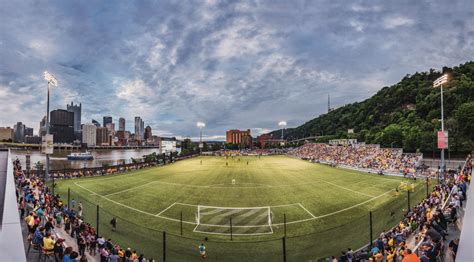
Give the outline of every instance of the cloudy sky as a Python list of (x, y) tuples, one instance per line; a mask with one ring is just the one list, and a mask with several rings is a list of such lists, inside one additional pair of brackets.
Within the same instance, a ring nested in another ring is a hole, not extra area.
[(204, 121), (207, 125), (204, 132), (207, 139), (223, 139), (226, 129), (235, 128), (244, 129), (251, 128), (254, 135), (276, 129), (279, 121), (286, 120), (289, 126), (297, 126), (326, 111), (328, 92), (335, 107), (367, 98), (384, 86), (394, 84), (407, 74), (445, 66), (454, 66), (474, 58), (474, 4), (471, 0), (449, 1), (333, 1), (136, 1), (0, 1), (0, 126), (11, 126), (19, 120), (38, 130), (40, 120), (45, 113), (46, 83), (42, 78), (42, 72), (47, 69), (58, 78), (60, 86), (52, 91), (52, 109), (63, 108), (72, 101), (83, 104), (83, 123), (96, 119), (101, 122), (104, 115), (113, 115), (115, 123), (119, 117), (127, 118), (127, 129), (133, 130), (133, 116), (141, 116), (155, 133), (166, 136), (197, 137), (196, 121)]

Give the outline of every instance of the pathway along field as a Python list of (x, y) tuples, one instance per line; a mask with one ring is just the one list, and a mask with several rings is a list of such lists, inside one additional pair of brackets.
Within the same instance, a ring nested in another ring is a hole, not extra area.
[[(161, 260), (163, 252), (163, 231), (166, 231), (166, 254), (169, 261), (188, 261), (200, 258), (197, 247), (207, 236), (206, 246), (210, 261), (282, 261), (282, 238), (284, 234), (284, 216), (286, 216), (286, 245), (288, 261), (309, 261), (329, 255), (337, 255), (348, 247), (355, 249), (369, 242), (369, 211), (373, 211), (374, 237), (398, 223), (402, 216), (402, 209), (407, 209), (407, 191), (397, 193), (395, 189), (402, 181), (413, 182), (402, 178), (376, 175), (325, 166), (283, 156), (260, 157), (250, 156), (245, 157), (200, 157), (182, 161), (169, 165), (116, 175), (58, 181), (57, 191), (67, 202), (67, 189), (71, 188), (71, 199), (83, 203), (85, 220), (95, 226), (97, 217), (97, 205), (99, 205), (99, 230), (101, 235), (112, 239), (124, 248), (130, 247), (147, 256), (152, 256)], [(197, 205), (212, 206), (203, 218), (210, 226), (199, 226), (198, 230), (208, 233), (195, 233)], [(412, 206), (426, 196), (425, 181), (417, 181), (411, 199)], [(228, 211), (230, 207), (236, 208), (271, 207), (272, 228), (262, 226), (266, 212), (257, 209)], [(225, 222), (228, 216), (234, 216), (233, 233), (243, 234), (230, 238), (230, 228)], [(117, 232), (112, 232), (109, 223), (113, 216), (117, 217)], [(181, 213), (183, 218), (182, 237), (180, 223)]]

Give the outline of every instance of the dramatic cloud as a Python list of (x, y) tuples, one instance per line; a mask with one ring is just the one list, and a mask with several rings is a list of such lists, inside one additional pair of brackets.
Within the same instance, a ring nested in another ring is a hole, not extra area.
[(287, 121), (289, 127), (297, 126), (326, 111), (328, 93), (333, 107), (365, 99), (384, 86), (395, 83), (404, 76), (413, 72), (456, 65), (471, 59), (474, 52), (474, 7), (470, 0), (450, 2), (438, 1), (357, 1), (349, 5), (346, 1), (173, 1), (51, 1), (45, 2), (0, 0), (0, 126), (11, 126), (19, 120), (36, 129), (45, 111), (46, 83), (42, 78), (42, 72), (47, 69), (59, 79), (60, 86), (52, 90), (52, 109), (63, 108), (72, 101), (83, 104), (83, 123), (101, 119), (105, 115), (112, 115), (116, 122), (120, 116), (127, 119), (127, 129), (133, 130), (133, 118), (140, 115), (153, 129), (153, 134), (196, 138), (199, 132), (195, 125), (197, 121), (206, 122), (205, 139), (223, 139), (227, 128), (251, 129), (255, 135), (278, 129), (278, 121)]

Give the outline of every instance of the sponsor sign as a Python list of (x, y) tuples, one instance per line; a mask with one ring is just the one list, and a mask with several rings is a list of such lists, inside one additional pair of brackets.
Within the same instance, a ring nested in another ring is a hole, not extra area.
[(53, 135), (49, 134), (50, 135), (44, 135), (42, 138), (42, 153), (47, 154), (53, 154), (54, 149), (53, 140)]

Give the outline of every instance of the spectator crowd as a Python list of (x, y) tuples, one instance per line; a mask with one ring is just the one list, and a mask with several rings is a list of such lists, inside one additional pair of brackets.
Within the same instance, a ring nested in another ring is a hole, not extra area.
[[(455, 230), (459, 230), (456, 223), (460, 213), (464, 201), (466, 200), (467, 186), (470, 182), (472, 171), (472, 162), (471, 155), (467, 157), (464, 167), (449, 175), (436, 186), (429, 196), (411, 209), (406, 211), (403, 219), (397, 226), (386, 232), (382, 232), (378, 238), (368, 247), (356, 252), (350, 249), (341, 252), (340, 256), (330, 256), (325, 261), (332, 262), (384, 261), (391, 262), (429, 262), (444, 261), (446, 254), (450, 256), (454, 262), (459, 242), (459, 239), (453, 239), (446, 246), (445, 241), (448, 231), (449, 226)], [(411, 249), (408, 244), (408, 238), (414, 238), (417, 245)]]
[[(82, 203), (77, 204), (77, 208), (73, 203), (70, 208), (58, 195), (52, 195), (49, 187), (44, 184), (40, 176), (33, 174), (26, 175), (21, 166), (19, 160), (15, 160), (13, 164), (18, 203), (21, 218), (28, 229), (28, 254), (33, 250), (39, 251), (39, 256), (43, 256), (52, 258), (56, 261), (67, 262), (81, 262), (88, 261), (86, 253), (93, 257), (99, 257), (101, 262), (154, 262), (153, 258), (148, 259), (142, 254), (138, 255), (138, 253), (130, 248), (125, 248), (113, 243), (111, 239), (107, 239), (97, 234), (95, 227), (81, 219), (82, 207)], [(64, 239), (58, 237), (57, 231), (63, 231), (76, 241), (77, 249), (70, 246), (66, 247)]]
[(334, 165), (344, 165), (357, 168), (369, 169), (373, 170), (396, 173), (411, 174), (415, 173), (421, 159), (421, 155), (417, 154), (413, 154), (403, 153), (401, 149), (381, 148), (377, 145), (359, 144), (344, 146), (314, 143), (308, 143), (292, 150), (288, 154), (304, 159), (319, 162), (328, 163)]

